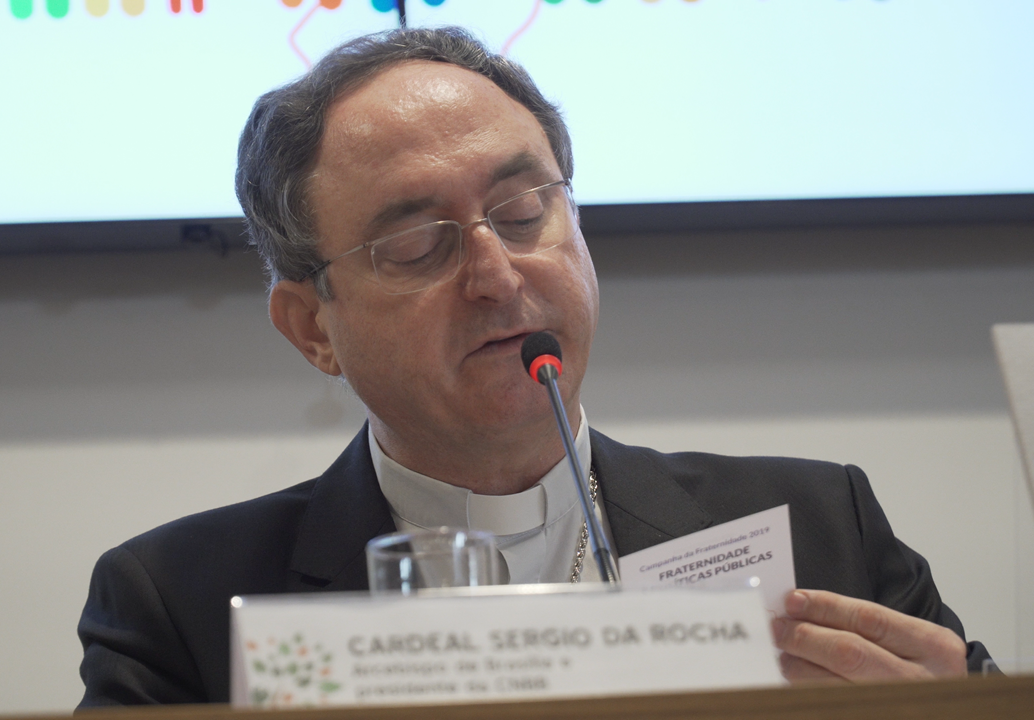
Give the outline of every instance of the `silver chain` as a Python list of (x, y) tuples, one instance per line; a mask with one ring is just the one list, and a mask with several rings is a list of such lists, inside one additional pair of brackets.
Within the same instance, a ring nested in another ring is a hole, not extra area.
[[(580, 581), (588, 540), (588, 536), (587, 521), (583, 519), (583, 523), (578, 544), (576, 550), (570, 578), (570, 583), (579, 583)], [(595, 468), (590, 466), (589, 479), (590, 498), (594, 510), (597, 496), (598, 484)]]

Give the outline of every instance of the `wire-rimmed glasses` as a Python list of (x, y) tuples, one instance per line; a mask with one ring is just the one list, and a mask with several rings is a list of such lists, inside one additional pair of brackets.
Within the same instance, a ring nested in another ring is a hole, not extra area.
[(338, 259), (369, 248), (376, 280), (387, 294), (403, 294), (421, 291), (450, 280), (457, 275), (463, 262), (463, 237), (465, 228), (486, 222), (512, 256), (526, 256), (542, 252), (562, 244), (575, 235), (578, 225), (569, 180), (560, 180), (525, 191), (491, 208), (484, 218), (462, 225), (456, 221), (444, 220), (425, 224), (364, 243), (321, 263), (307, 275), (313, 276)]

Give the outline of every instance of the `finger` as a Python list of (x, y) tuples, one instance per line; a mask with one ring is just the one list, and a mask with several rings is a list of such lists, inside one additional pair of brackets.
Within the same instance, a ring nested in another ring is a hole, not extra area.
[(807, 660), (782, 652), (779, 658), (780, 668), (784, 677), (792, 683), (803, 682), (812, 682), (843, 683), (845, 679)]
[(897, 656), (924, 664), (938, 675), (965, 675), (965, 642), (952, 631), (922, 619), (912, 617), (871, 602), (823, 591), (809, 590), (797, 590), (787, 595), (786, 606), (788, 615), (795, 619), (856, 634)]
[(773, 624), (773, 631), (776, 647), (791, 655), (805, 660), (838, 676), (851, 681), (865, 681), (899, 679), (925, 679), (934, 677), (933, 673), (922, 665), (899, 657), (854, 633), (830, 628), (806, 622), (778, 618)]

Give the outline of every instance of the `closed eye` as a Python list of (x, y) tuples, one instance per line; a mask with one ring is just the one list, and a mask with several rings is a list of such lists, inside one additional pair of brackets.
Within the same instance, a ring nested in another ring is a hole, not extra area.
[(458, 245), (458, 227), (454, 222), (443, 221), (409, 231), (386, 239), (373, 246), (374, 264), (379, 274), (391, 277), (405, 277), (428, 272), (449, 261)]

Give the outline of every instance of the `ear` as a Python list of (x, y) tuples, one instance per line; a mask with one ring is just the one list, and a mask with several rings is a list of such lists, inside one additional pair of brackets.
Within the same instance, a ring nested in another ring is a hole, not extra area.
[(331, 376), (339, 376), (342, 372), (329, 339), (318, 316), (323, 307), (317, 296), (312, 284), (284, 280), (277, 283), (272, 289), (269, 300), (269, 312), (272, 323), (303, 355), (314, 367)]

